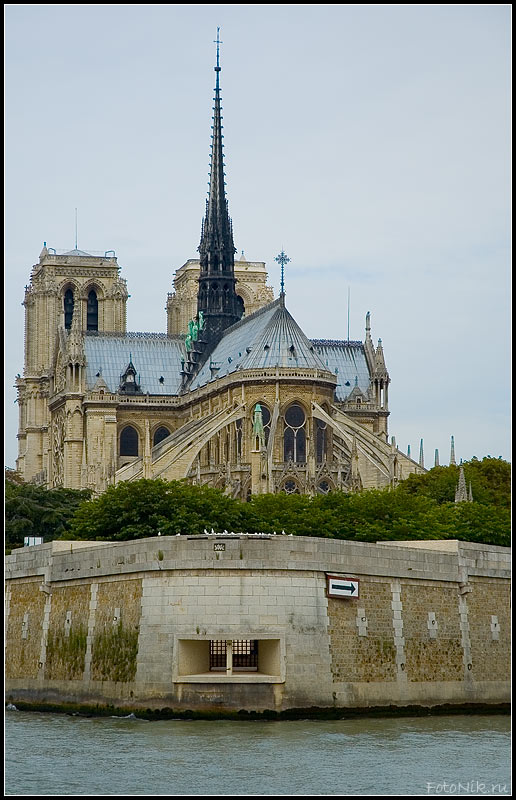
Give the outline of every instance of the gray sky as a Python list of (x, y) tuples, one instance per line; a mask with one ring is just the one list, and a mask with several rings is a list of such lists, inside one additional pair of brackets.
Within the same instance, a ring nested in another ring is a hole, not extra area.
[(373, 340), (381, 338), (390, 375), (390, 434), (417, 459), (420, 438), (424, 438), (425, 466), (432, 466), (436, 447), (442, 464), (449, 462), (450, 436), (454, 434), (457, 458), (492, 456), (510, 459), (510, 221), (510, 5), (236, 5), (37, 5), (5, 5), (6, 259), (5, 264), (6, 465), (16, 464), (18, 419), (13, 376), (23, 371), (23, 290), (43, 245), (71, 249), (75, 242), (75, 207), (78, 211), (78, 247), (87, 250), (115, 250), (131, 295), (128, 304), (128, 330), (166, 331), (165, 304), (175, 270), (197, 253), (208, 182), (216, 29), (220, 25), (227, 191), (238, 253), (266, 262), (272, 287), (279, 292), (279, 268), (274, 259), (283, 247), (291, 259), (285, 278), (287, 307), (309, 337), (347, 339), (347, 297), (350, 288), (350, 338), (364, 340), (365, 313), (370, 310)]

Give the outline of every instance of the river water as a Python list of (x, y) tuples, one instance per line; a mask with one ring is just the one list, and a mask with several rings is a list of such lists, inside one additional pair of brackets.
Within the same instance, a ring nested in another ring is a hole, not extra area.
[(5, 714), (5, 795), (145, 795), (227, 796), (250, 795), (377, 795), (510, 794), (510, 717), (500, 715), (413, 717), (317, 721), (147, 721), (136, 718), (92, 718), (11, 710)]

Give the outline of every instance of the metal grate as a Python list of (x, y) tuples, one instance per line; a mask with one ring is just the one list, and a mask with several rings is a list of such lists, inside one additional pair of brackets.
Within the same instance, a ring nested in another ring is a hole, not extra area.
[[(232, 640), (232, 647), (233, 652), (232, 663), (232, 669), (244, 671), (256, 671), (258, 667), (258, 640)], [(210, 671), (222, 670), (226, 670), (227, 649), (225, 640), (210, 640)]]
[(226, 640), (212, 640), (210, 643), (210, 670), (226, 669)]
[(233, 640), (233, 669), (252, 670), (257, 670), (258, 646), (258, 640)]

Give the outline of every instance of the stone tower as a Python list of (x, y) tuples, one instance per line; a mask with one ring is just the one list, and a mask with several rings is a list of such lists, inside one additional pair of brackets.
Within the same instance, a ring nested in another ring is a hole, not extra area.
[[(45, 243), (37, 264), (33, 266), (29, 285), (25, 287), (25, 343), (24, 374), (16, 379), (19, 408), (19, 455), (17, 461), (17, 469), (26, 481), (47, 482), (49, 472), (50, 424), (49, 397), (59, 391), (77, 394), (82, 384), (83, 361), (81, 347), (82, 331), (124, 332), (126, 328), (126, 303), (128, 295), (125, 281), (119, 275), (120, 271), (114, 251), (92, 254), (80, 250), (60, 251), (47, 247)], [(68, 434), (64, 428), (59, 432), (64, 438)], [(56, 362), (58, 348), (62, 357)]]

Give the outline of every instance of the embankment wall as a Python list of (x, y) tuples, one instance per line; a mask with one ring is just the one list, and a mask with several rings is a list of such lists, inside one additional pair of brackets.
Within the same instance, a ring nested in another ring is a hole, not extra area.
[[(6, 695), (9, 702), (78, 704), (132, 709), (265, 710), (283, 711), (294, 708), (358, 708), (507, 703), (509, 699), (510, 549), (455, 541), (375, 544), (288, 536), (205, 536), (155, 537), (123, 543), (56, 542), (15, 550), (6, 560)], [(328, 575), (359, 581), (359, 596), (328, 597)], [(239, 669), (235, 642), (253, 642), (256, 667)], [(225, 670), (210, 670), (210, 642), (227, 641)]]

